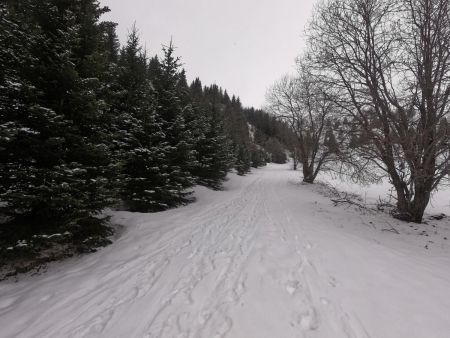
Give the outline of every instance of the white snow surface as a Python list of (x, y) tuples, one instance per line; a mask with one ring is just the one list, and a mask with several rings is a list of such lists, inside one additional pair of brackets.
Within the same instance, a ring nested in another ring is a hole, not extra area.
[[(447, 219), (417, 226), (392, 220), (388, 215), (334, 206), (330, 199), (318, 193), (317, 187), (300, 183), (299, 173), (288, 170), (288, 165), (270, 165), (245, 177), (231, 175), (224, 191), (215, 192), (201, 187), (196, 189), (197, 203), (162, 213), (146, 214), (123, 212), (113, 212), (113, 221), (125, 225), (125, 230), (114, 243), (98, 252), (51, 265), (46, 273), (0, 282), (0, 337), (6, 337), (223, 337), (262, 338), (315, 337), (450, 338), (450, 241), (442, 238), (450, 233)], [(396, 228), (401, 234), (386, 230), (388, 224)], [(425, 229), (430, 236), (419, 235)]]

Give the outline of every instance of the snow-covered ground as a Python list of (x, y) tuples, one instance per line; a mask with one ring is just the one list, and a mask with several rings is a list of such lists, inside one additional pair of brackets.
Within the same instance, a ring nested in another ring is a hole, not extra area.
[[(125, 231), (114, 244), (96, 253), (53, 265), (46, 274), (0, 282), (0, 337), (231, 337), (256, 338), (315, 337), (450, 338), (450, 241), (445, 239), (450, 233), (447, 219), (419, 226), (397, 222), (386, 215), (333, 206), (330, 199), (319, 194), (318, 187), (300, 184), (298, 174), (281, 165), (270, 165), (245, 177), (232, 176), (224, 192), (215, 192), (202, 188), (197, 189), (198, 202), (185, 207), (157, 214), (142, 214), (122, 212), (114, 214), (114, 221), (125, 225)], [(401, 234), (388, 230), (393, 225)]]
[[(395, 193), (390, 185), (387, 179), (383, 180), (381, 183), (362, 186), (358, 184), (347, 181), (343, 181), (338, 177), (329, 173), (321, 173), (318, 179), (325, 182), (342, 191), (351, 192), (355, 193), (361, 196), (366, 203), (375, 203), (379, 202), (379, 199), (385, 200), (395, 204), (395, 200), (390, 196)], [(431, 214), (437, 214), (444, 213), (450, 216), (450, 187), (447, 185), (442, 185), (439, 189), (432, 194), (430, 204), (428, 205), (427, 212)]]

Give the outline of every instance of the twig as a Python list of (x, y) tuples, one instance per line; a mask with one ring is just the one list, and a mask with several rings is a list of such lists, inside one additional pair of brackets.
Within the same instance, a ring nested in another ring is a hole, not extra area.
[(388, 229), (382, 229), (382, 231), (386, 231), (393, 232), (393, 233), (400, 234), (400, 232), (396, 229), (395, 229), (393, 225), (386, 221), (386, 223), (391, 227)]
[(340, 199), (331, 199), (333, 203), (334, 201), (335, 206), (341, 203), (342, 204), (347, 204), (354, 205), (362, 209), (367, 209), (367, 206), (356, 202), (347, 198), (342, 198)]

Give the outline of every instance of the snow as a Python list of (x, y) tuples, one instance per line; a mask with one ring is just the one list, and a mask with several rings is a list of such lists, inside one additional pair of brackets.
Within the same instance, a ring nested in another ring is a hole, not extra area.
[(247, 125), (251, 141), (255, 142), (255, 138), (256, 128), (254, 126), (247, 122)]
[[(201, 187), (196, 189), (197, 202), (184, 207), (160, 213), (146, 214), (123, 212), (112, 213), (114, 221), (124, 225), (124, 231), (114, 244), (96, 253), (52, 265), (45, 274), (0, 282), (0, 324), (2, 337), (240, 337), (245, 338), (284, 337), (357, 337), (410, 338), (419, 337), (448, 338), (450, 330), (450, 243), (442, 238), (450, 233), (448, 220), (421, 226), (429, 232), (430, 237), (420, 236), (409, 224), (394, 220), (387, 215), (371, 213), (344, 207), (334, 207), (330, 199), (319, 194), (316, 186), (300, 184), (298, 173), (288, 170), (288, 165), (270, 165), (245, 177), (231, 175), (224, 191), (215, 192)], [(383, 230), (387, 223), (396, 227), (400, 234)], [(429, 250), (423, 247), (431, 240)]]
[[(327, 173), (321, 173), (318, 179), (327, 182), (339, 190), (351, 193), (356, 193), (362, 196), (366, 203), (376, 204), (380, 199), (389, 200), (389, 195), (396, 194), (392, 191), (392, 187), (387, 180), (384, 180), (378, 184), (373, 184), (365, 186), (362, 186), (358, 184), (347, 181), (343, 181), (334, 175)], [(433, 193), (431, 199), (429, 206), (428, 204), (427, 212), (433, 214), (445, 213), (445, 214), (450, 215), (450, 186), (446, 185), (441, 185), (438, 190)], [(394, 199), (390, 201), (394, 204)]]

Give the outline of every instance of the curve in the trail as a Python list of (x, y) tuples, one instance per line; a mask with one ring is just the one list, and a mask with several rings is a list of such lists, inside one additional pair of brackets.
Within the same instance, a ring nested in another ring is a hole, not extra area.
[[(433, 301), (428, 298), (426, 282), (441, 291), (450, 291), (448, 274), (443, 274), (438, 263), (430, 264), (427, 257), (412, 255), (423, 263), (415, 270), (409, 253), (416, 249), (404, 245), (400, 251), (390, 245), (381, 246), (374, 229), (358, 230), (355, 211), (334, 209), (328, 200), (314, 192), (312, 188), (298, 183), (297, 173), (288, 170), (287, 166), (272, 165), (244, 177), (232, 176), (223, 192), (213, 192), (200, 187), (197, 192), (198, 202), (185, 207), (157, 214), (115, 213), (113, 219), (126, 225), (126, 230), (114, 244), (94, 254), (53, 265), (46, 274), (22, 279), (18, 282), (8, 281), (0, 283), (0, 337), (206, 337), (287, 337), (423, 337), (434, 326), (433, 337), (446, 337), (450, 325), (439, 309), (450, 308), (450, 300), (447, 295)], [(400, 279), (401, 283), (427, 273), (422, 279), (424, 284), (414, 282), (404, 285), (391, 285), (398, 276), (388, 276), (398, 265), (407, 266)], [(406, 323), (401, 312), (420, 320), (422, 324)], [(429, 310), (433, 303), (437, 310)]]

